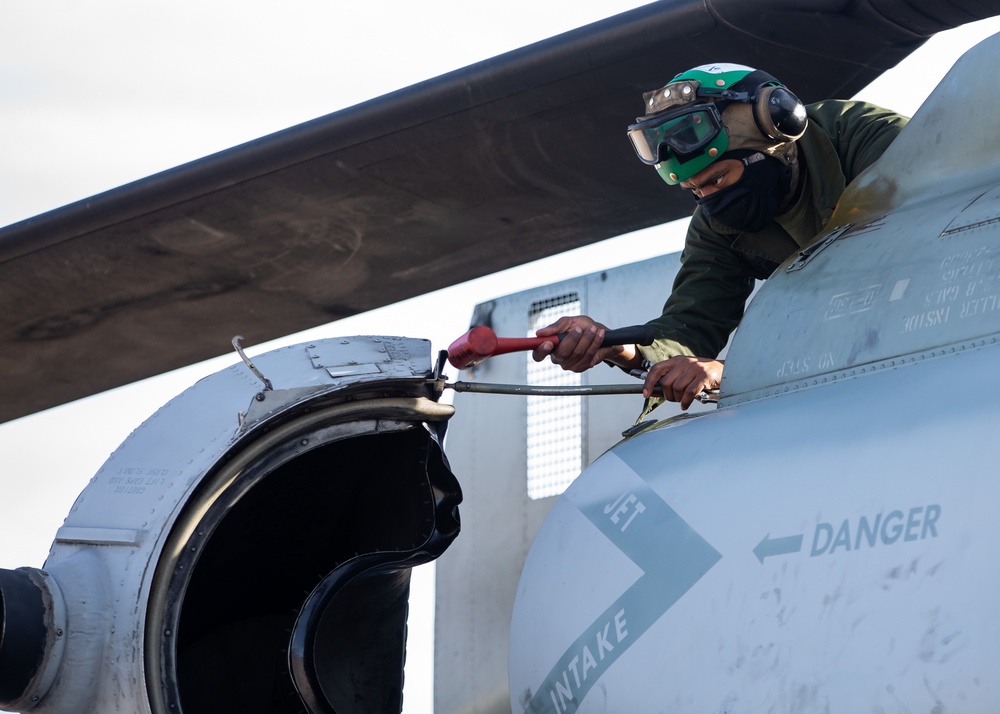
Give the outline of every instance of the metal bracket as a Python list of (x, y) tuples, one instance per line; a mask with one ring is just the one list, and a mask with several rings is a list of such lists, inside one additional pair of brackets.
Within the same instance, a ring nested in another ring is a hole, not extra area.
[(448, 358), (448, 354), (447, 350), (440, 350), (438, 356), (433, 375), (433, 387), (434, 391), (439, 397), (443, 394), (444, 390), (447, 386), (447, 378), (443, 371)]
[(797, 258), (786, 269), (786, 273), (794, 272), (803, 268), (817, 255), (842, 236), (854, 226), (850, 223), (839, 227), (825, 238), (808, 246), (800, 251)]
[(621, 432), (622, 438), (628, 438), (658, 423), (657, 419), (653, 418), (642, 421), (628, 428)]
[(244, 338), (241, 334), (232, 338), (232, 344), (241, 359), (251, 371), (265, 386), (265, 392), (273, 389), (272, 383), (257, 369), (247, 356), (242, 348), (241, 343)]

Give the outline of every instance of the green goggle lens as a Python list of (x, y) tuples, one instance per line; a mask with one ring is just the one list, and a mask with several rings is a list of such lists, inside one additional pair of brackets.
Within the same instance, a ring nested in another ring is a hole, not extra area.
[(682, 163), (696, 157), (707, 148), (722, 130), (721, 117), (716, 107), (710, 104), (702, 104), (684, 108), (679, 112), (671, 112), (663, 116), (655, 116), (630, 126), (627, 133), (640, 160), (647, 164), (654, 165), (668, 158), (667, 148)]

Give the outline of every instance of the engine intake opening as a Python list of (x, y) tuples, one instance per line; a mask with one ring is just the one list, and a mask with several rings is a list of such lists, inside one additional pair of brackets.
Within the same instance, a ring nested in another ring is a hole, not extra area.
[[(357, 576), (350, 572), (353, 568), (339, 568), (320, 584), (307, 601), (292, 634), (289, 660), (295, 684), (300, 696), (311, 713), (398, 712), (402, 709), (403, 666), (405, 659), (404, 641), (399, 635), (406, 628), (410, 574), (410, 570), (380, 570), (377, 566)], [(366, 567), (360, 558), (358, 563), (360, 570)]]
[[(405, 650), (405, 625), (410, 567), (437, 557), (458, 533), (459, 486), (445, 464), (436, 439), (420, 424), (399, 423), (396, 431), (360, 432), (356, 425), (343, 424), (290, 440), (251, 463), (201, 515), (170, 580), (163, 633), (176, 624), (176, 634), (162, 638), (161, 683), (169, 711), (191, 714), (230, 711), (252, 714), (355, 711), (357, 702), (380, 702), (372, 711), (399, 711)], [(314, 646), (308, 658), (317, 678), (312, 705), (297, 694), (289, 668), (289, 643), (296, 621), (308, 598), (324, 581), (341, 579), (337, 594), (306, 618)]]
[(32, 580), (27, 571), (0, 569), (0, 707), (9, 708), (23, 698), (42, 665), (45, 654), (48, 631), (43, 592)]

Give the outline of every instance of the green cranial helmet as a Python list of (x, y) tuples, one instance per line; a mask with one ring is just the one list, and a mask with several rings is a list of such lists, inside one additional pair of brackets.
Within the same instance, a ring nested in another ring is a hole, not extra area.
[(733, 148), (723, 120), (723, 112), (734, 101), (751, 105), (754, 123), (762, 139), (780, 143), (797, 140), (804, 133), (807, 122), (804, 105), (770, 74), (741, 65), (723, 63), (696, 67), (677, 75), (665, 86), (644, 95), (646, 114), (627, 130), (640, 161), (654, 166), (662, 178), (671, 185), (686, 181)]

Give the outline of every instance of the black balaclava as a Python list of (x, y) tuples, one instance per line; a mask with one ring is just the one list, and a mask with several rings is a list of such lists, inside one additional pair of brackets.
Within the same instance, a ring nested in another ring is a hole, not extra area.
[(744, 163), (744, 171), (739, 180), (732, 185), (696, 200), (708, 217), (730, 228), (751, 232), (760, 231), (776, 216), (789, 190), (792, 172), (786, 164), (759, 151), (747, 150), (738, 150), (725, 153), (720, 159), (738, 159)]

